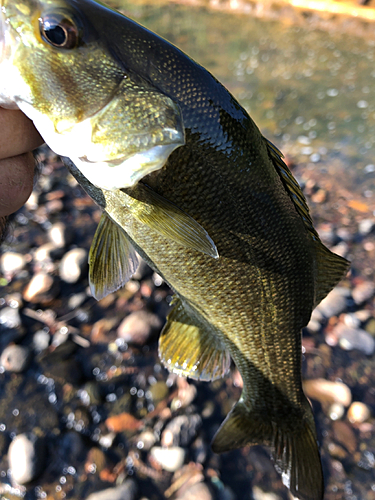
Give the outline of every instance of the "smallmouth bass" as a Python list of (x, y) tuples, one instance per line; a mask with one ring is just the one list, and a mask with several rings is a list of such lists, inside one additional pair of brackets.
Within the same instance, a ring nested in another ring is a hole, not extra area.
[(320, 500), (323, 496), (323, 479), (312, 411), (301, 387), (301, 329), (308, 323), (312, 310), (347, 272), (349, 262), (330, 252), (318, 239), (304, 196), (275, 146), (266, 140), (244, 109), (212, 75), (168, 42), (125, 17), (91, 0), (1, 0), (0, 73), (0, 105), (19, 108), (31, 118), (48, 145), (62, 156), (75, 178), (104, 211), (90, 250), (90, 284), (97, 299), (121, 287), (137, 268), (136, 250), (175, 291), (174, 305), (160, 338), (159, 354), (167, 369), (200, 380), (213, 380), (228, 373), (232, 357), (244, 380), (243, 394), (223, 423), (213, 440), (213, 450), (222, 452), (250, 444), (270, 445), (275, 465), (292, 494), (303, 500)]

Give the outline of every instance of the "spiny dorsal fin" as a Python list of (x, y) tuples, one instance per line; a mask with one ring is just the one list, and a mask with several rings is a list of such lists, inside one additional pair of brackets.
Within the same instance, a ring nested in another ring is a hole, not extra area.
[(333, 253), (321, 242), (318, 234), (314, 227), (306, 200), (299, 185), (282, 159), (283, 155), (270, 141), (265, 138), (269, 154), (286, 190), (289, 194), (293, 202), (298, 213), (301, 217), (305, 227), (312, 237), (315, 253), (317, 267), (316, 278), (315, 297), (314, 308), (330, 292), (345, 275), (349, 269), (350, 263), (345, 259)]
[(106, 213), (102, 213), (102, 215), (93, 239), (89, 254), (89, 282), (92, 295), (98, 300), (115, 291), (122, 287), (127, 282), (137, 269), (138, 265), (138, 260), (137, 255), (126, 235), (125, 231), (108, 217)]
[(229, 371), (230, 365), (230, 355), (218, 338), (216, 334), (207, 330), (207, 326), (203, 325), (192, 313), (186, 311), (181, 299), (177, 298), (174, 301), (174, 307), (167, 317), (167, 322), (160, 336), (159, 343), (159, 356), (166, 368), (175, 373), (196, 379), (208, 381), (217, 379), (223, 376)]
[(148, 186), (139, 182), (136, 186), (122, 191), (128, 195), (129, 199), (129, 204), (127, 207), (135, 218), (157, 232), (181, 245), (198, 251), (206, 254), (214, 258), (219, 258), (217, 249), (214, 243), (205, 229), (196, 221), (177, 206), (165, 198), (154, 191)]

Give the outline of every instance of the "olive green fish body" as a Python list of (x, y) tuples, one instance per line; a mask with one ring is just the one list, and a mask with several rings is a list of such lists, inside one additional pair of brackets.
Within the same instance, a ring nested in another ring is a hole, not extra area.
[[(159, 342), (159, 353), (163, 362), (171, 371), (197, 379), (213, 380), (228, 373), (232, 357), (243, 378), (243, 395), (224, 421), (213, 441), (213, 451), (221, 452), (249, 444), (265, 444), (271, 447), (276, 468), (293, 494), (303, 500), (322, 500), (323, 480), (312, 410), (302, 391), (301, 376), (301, 330), (308, 323), (312, 310), (346, 273), (348, 263), (323, 246), (313, 226), (303, 194), (282, 159), (281, 153), (265, 139), (247, 113), (213, 76), (171, 44), (125, 17), (91, 0), (16, 1), (11, 4), (3, 0), (5, 14), (14, 4), (19, 11), (37, 10), (41, 25), (42, 40), (36, 42), (24, 18), (24, 36), (34, 48), (34, 73), (26, 69), (15, 51), (9, 59), (20, 96), (10, 96), (11, 85), (0, 83), (0, 101), (8, 105), (14, 102), (33, 119), (46, 141), (63, 155), (72, 174), (104, 211), (91, 247), (89, 280), (95, 297), (100, 298), (122, 286), (136, 270), (138, 252), (175, 291), (175, 297)], [(50, 38), (59, 41), (60, 31), (51, 33), (45, 28), (55, 5), (64, 10), (79, 41), (73, 48), (51, 48)], [(63, 88), (68, 103), (61, 111), (35, 75), (39, 67), (44, 75), (51, 75), (50, 86), (58, 93)], [(64, 82), (69, 77), (74, 83), (75, 99)], [(103, 68), (110, 67), (110, 75), (101, 88)], [(88, 94), (88, 108), (79, 86), (83, 81)], [(46, 55), (42, 64), (36, 51)], [(98, 55), (101, 51), (104, 67), (100, 66)], [(22, 58), (27, 52), (27, 45), (22, 45)], [(72, 149), (71, 142), (76, 136), (77, 142)]]

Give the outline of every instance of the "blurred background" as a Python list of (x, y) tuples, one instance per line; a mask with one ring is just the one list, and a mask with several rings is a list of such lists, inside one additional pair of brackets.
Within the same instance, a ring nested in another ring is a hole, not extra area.
[[(196, 383), (168, 374), (157, 358), (157, 340), (173, 295), (161, 279), (143, 263), (127, 286), (97, 303), (89, 294), (87, 278), (87, 253), (101, 214), (63, 167), (60, 159), (44, 147), (38, 151), (42, 176), (25, 207), (14, 216), (12, 229), (2, 249), (0, 283), (0, 498), (120, 500), (154, 499), (283, 500), (290, 498), (263, 447), (248, 447), (219, 456), (210, 451), (211, 438), (241, 392), (241, 378), (234, 366), (230, 377), (213, 383)], [(310, 2), (195, 0), (187, 1), (112, 1), (107, 3), (172, 42), (214, 74), (246, 108), (265, 136), (282, 150), (287, 162), (305, 192), (318, 233), (329, 247), (353, 262), (350, 273), (314, 312), (303, 339), (305, 390), (314, 407), (326, 484), (325, 500), (375, 500), (375, 314), (374, 310), (375, 218), (375, 2), (313, 2), (318, 11), (310, 9)]]

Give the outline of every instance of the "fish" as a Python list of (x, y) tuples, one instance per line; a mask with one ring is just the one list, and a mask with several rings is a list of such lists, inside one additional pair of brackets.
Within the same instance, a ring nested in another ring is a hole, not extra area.
[(104, 4), (90, 0), (0, 0), (0, 106), (20, 109), (31, 119), (48, 145), (63, 158), (73, 176), (103, 211), (89, 253), (89, 278), (92, 294), (99, 299), (123, 286), (135, 271), (139, 254), (174, 291), (172, 306), (159, 339), (159, 357), (170, 371), (197, 380), (213, 381), (229, 373), (232, 359), (244, 380), (242, 393), (213, 438), (212, 450), (219, 453), (257, 444), (268, 446), (276, 469), (293, 495), (302, 500), (322, 500), (324, 492), (323, 475), (312, 408), (303, 391), (301, 377), (301, 336), (314, 308), (345, 275), (350, 263), (324, 246), (315, 228), (303, 192), (285, 163), (281, 151), (264, 137), (245, 109), (214, 76), (172, 44)]

